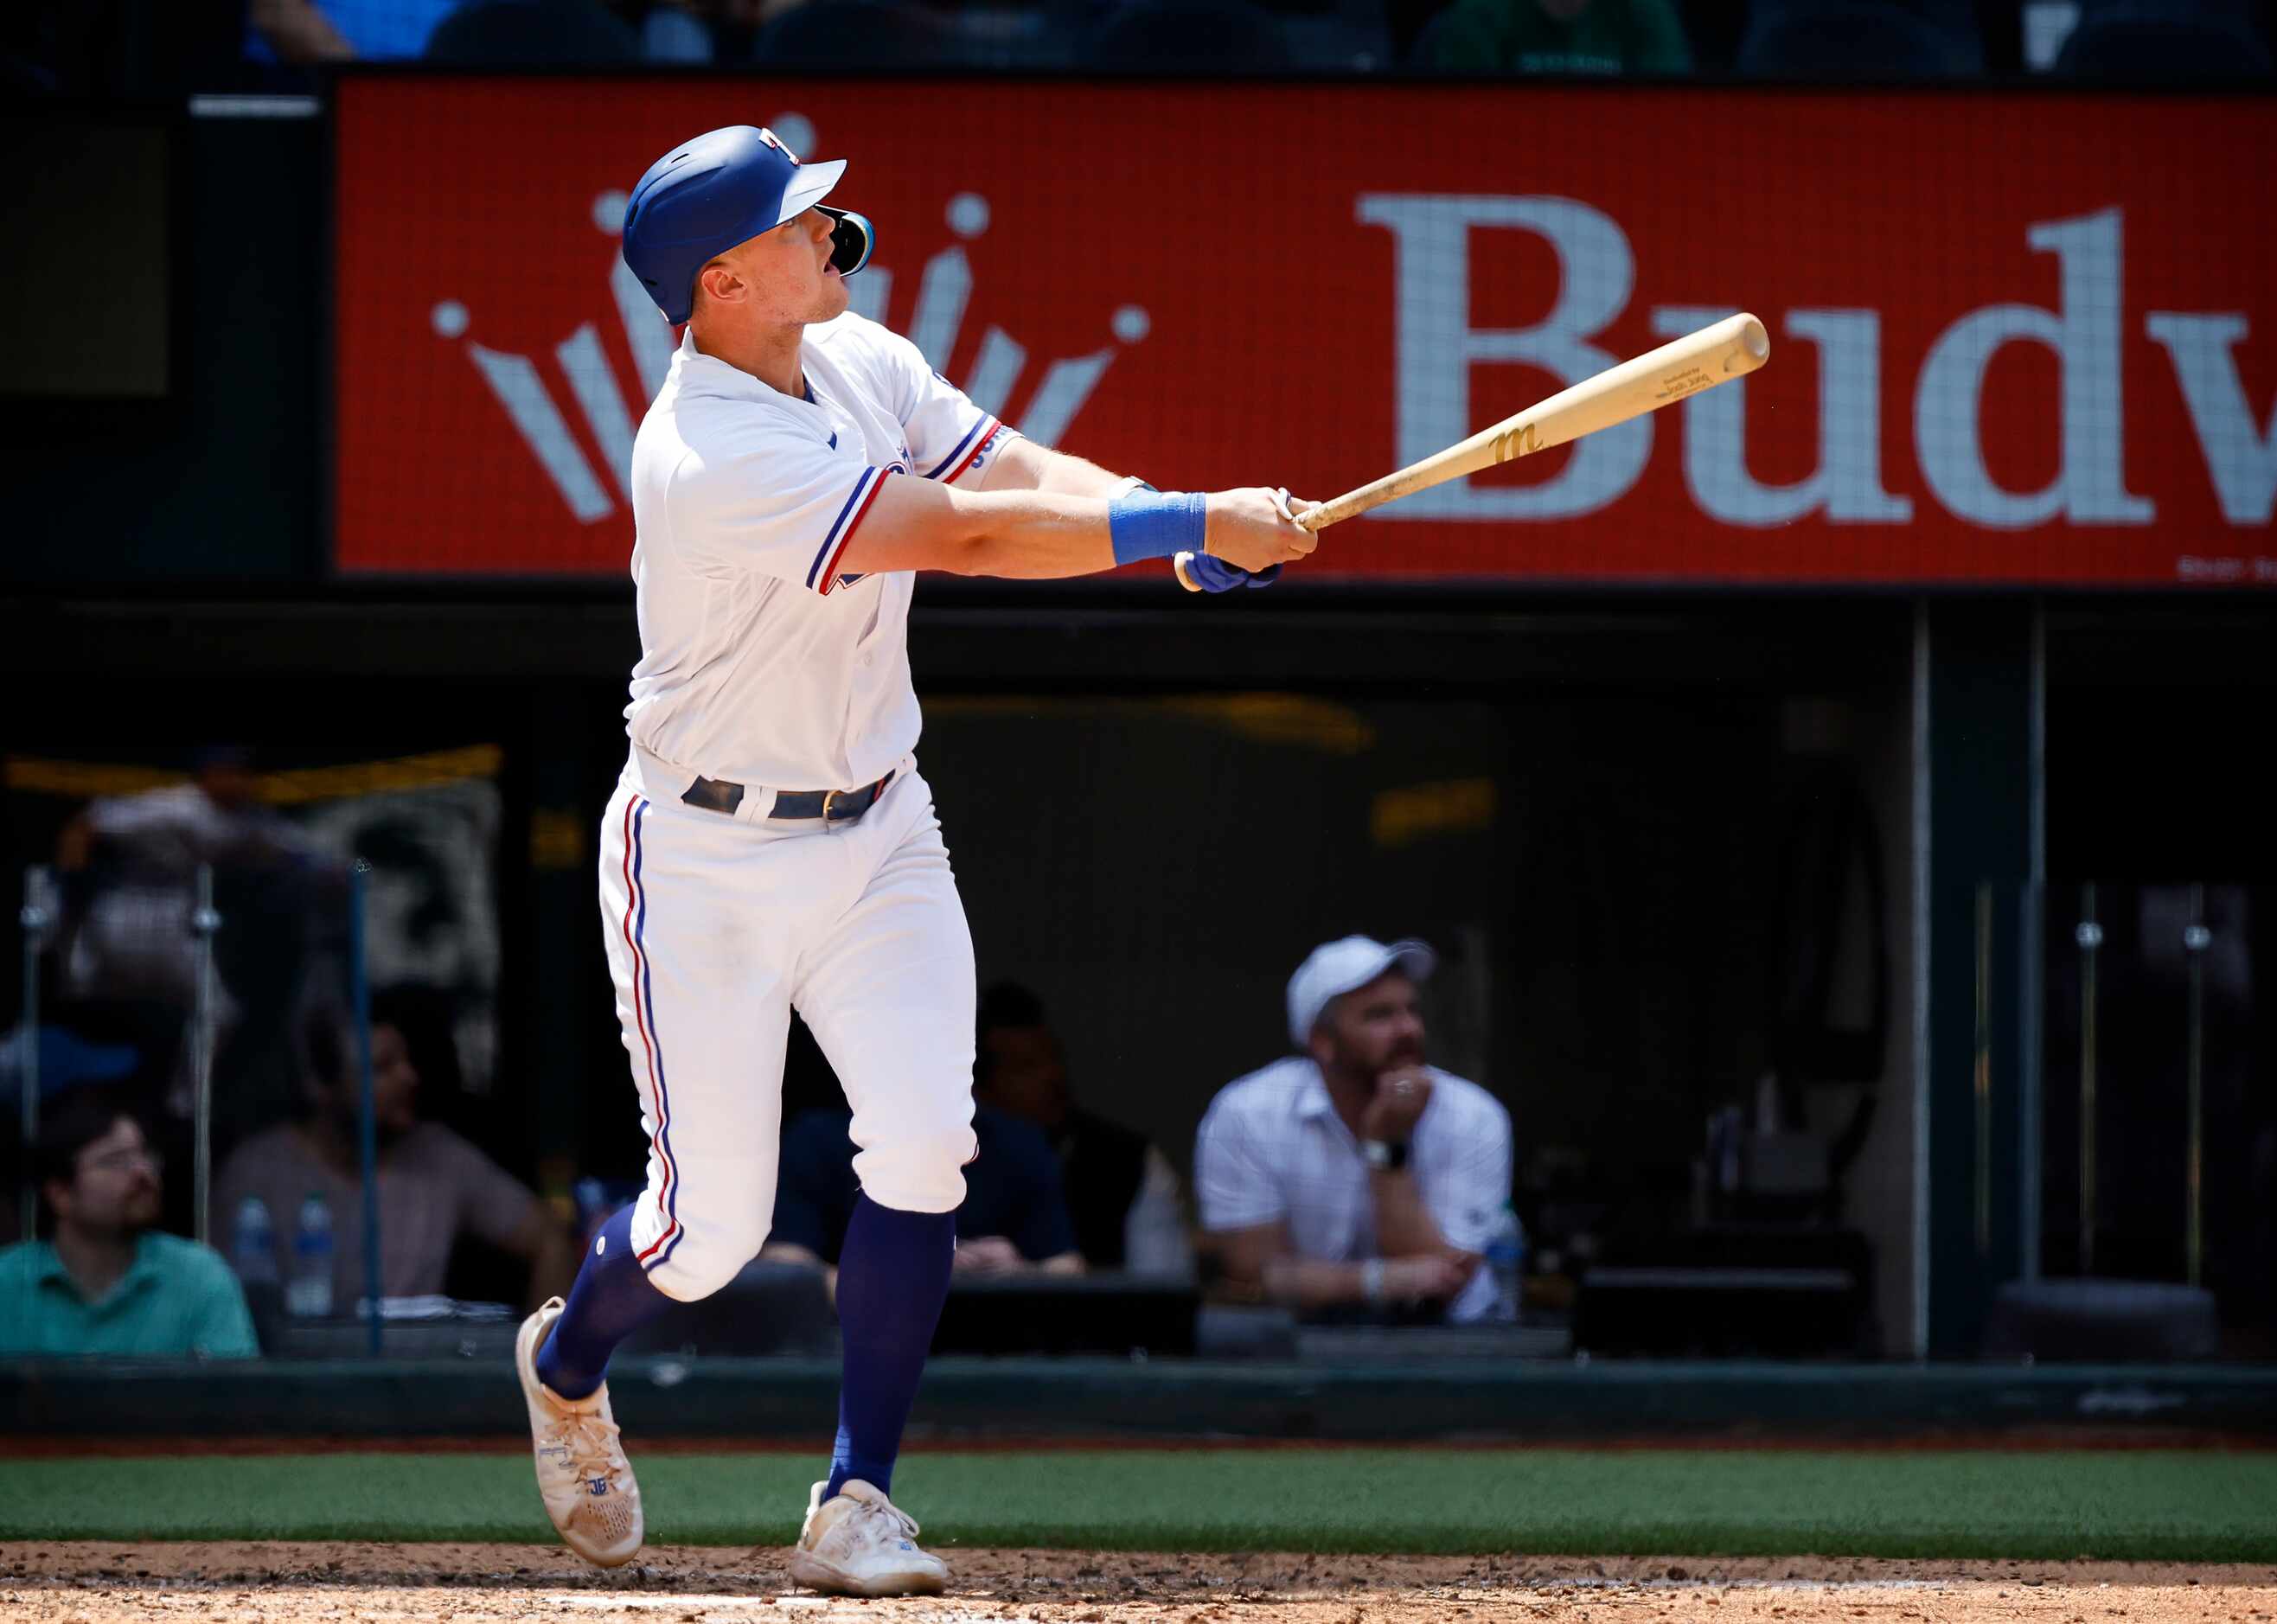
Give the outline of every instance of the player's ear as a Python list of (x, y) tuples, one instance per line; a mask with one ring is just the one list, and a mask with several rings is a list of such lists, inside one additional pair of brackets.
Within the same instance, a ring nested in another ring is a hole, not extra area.
[(727, 260), (721, 258), (708, 263), (699, 271), (697, 280), (698, 289), (716, 301), (731, 301), (741, 299), (748, 286)]

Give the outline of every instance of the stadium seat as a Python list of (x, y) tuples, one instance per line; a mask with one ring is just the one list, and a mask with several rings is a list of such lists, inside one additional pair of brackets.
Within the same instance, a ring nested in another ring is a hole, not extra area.
[(478, 0), (446, 16), (429, 38), (423, 54), (427, 61), (464, 66), (601, 66), (637, 62), (641, 56), (638, 36), (629, 26), (589, 0)]
[(2205, 80), (2234, 80), (2270, 73), (2273, 58), (2246, 0), (2082, 0), (2080, 19), (2054, 64), (2057, 72), (2071, 77), (2145, 83), (2168, 83)]
[(1282, 71), (1296, 65), (1280, 19), (1243, 0), (1133, 0), (1110, 12), (1088, 35), (1082, 52), (1086, 66), (1102, 71), (1213, 72)]
[(1983, 40), (1971, 0), (1758, 0), (1740, 43), (1735, 65), (1740, 73), (1764, 77), (1889, 80), (1929, 80), (1975, 76), (1984, 71)]

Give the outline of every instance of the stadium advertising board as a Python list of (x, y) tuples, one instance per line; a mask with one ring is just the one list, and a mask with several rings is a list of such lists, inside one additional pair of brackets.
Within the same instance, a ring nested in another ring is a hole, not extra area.
[(632, 538), (623, 482), (632, 433), (676, 340), (616, 256), (624, 190), (673, 141), (725, 122), (766, 123), (803, 152), (851, 160), (837, 195), (878, 222), (878, 257), (849, 286), (857, 308), (910, 335), (943, 374), (1028, 433), (1169, 488), (1272, 483), (1324, 498), (1428, 454), (1574, 380), (1739, 309), (1763, 317), (1773, 347), (1764, 371), (1583, 441), (1407, 499), (1330, 532), (1310, 574), (1350, 578), (1604, 582), (2254, 584), (2277, 581), (2270, 521), (2277, 488), (2277, 238), (2241, 199), (2241, 176), (2277, 142), (2277, 110), (2265, 101), (1963, 94), (1382, 86), (1219, 87), (349, 77), (338, 124), (336, 561), (348, 573), (619, 575)]

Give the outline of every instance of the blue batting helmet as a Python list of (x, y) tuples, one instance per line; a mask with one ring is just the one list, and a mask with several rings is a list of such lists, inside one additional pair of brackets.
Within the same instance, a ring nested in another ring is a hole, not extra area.
[(622, 255), (669, 323), (682, 324), (692, 315), (696, 275), (707, 262), (735, 246), (817, 207), (834, 221), (832, 264), (844, 276), (853, 275), (869, 260), (874, 232), (864, 216), (819, 205), (846, 170), (844, 159), (803, 164), (768, 130), (740, 125), (712, 131), (678, 147), (651, 167), (632, 189), (623, 221)]

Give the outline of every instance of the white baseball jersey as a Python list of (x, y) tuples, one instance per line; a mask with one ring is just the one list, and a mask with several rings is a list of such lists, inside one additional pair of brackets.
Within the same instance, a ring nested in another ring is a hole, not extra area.
[(626, 715), (632, 741), (665, 761), (709, 778), (795, 791), (851, 788), (876, 781), (914, 750), (921, 721), (907, 663), (906, 626), (914, 575), (844, 576), (838, 565), (886, 478), (911, 476), (972, 485), (1011, 432), (933, 371), (910, 341), (851, 312), (807, 329), (803, 355), (807, 399), (791, 398), (683, 340), (636, 438), (630, 474), (636, 535), (632, 561), (644, 654), (633, 675)]
[[(1232, 1082), (1218, 1093), (1197, 1132), (1195, 1185), (1203, 1229), (1215, 1232), (1283, 1222), (1298, 1257), (1353, 1262), (1378, 1255), (1368, 1174), (1356, 1140), (1336, 1110), (1316, 1062), (1292, 1055)], [(1480, 1254), (1512, 1187), (1512, 1133), (1509, 1112), (1489, 1092), (1469, 1081), (1431, 1067), (1432, 1094), (1411, 1135), (1411, 1165), (1422, 1201), (1449, 1246)], [(1494, 1308), (1496, 1287), (1489, 1271), (1481, 1268), (1448, 1309), (1448, 1318), (1460, 1323), (1485, 1318)]]
[[(647, 1183), (630, 1224), (638, 1262), (666, 1294), (691, 1300), (720, 1289), (757, 1251), (769, 1230), (779, 1150), (780, 1086), (789, 1013), (796, 1008), (813, 1032), (853, 1108), (854, 1169), (872, 1201), (907, 1211), (953, 1211), (965, 1193), (962, 1167), (972, 1154), (973, 949), (931, 795), (911, 757), (920, 723), (904, 646), (912, 574), (846, 576), (840, 563), (884, 480), (908, 477), (972, 483), (1009, 431), (935, 375), (908, 340), (851, 314), (807, 329), (802, 355), (807, 399), (788, 397), (684, 340), (636, 439), (632, 467), (639, 621), (644, 646), (626, 714), (635, 748), (602, 822), (598, 873), (605, 945), (650, 1150)], [(893, 772), (893, 783), (864, 816), (844, 826), (770, 817), (775, 792), (859, 789)], [(685, 803), (682, 795), (697, 775), (745, 787), (733, 816)]]

